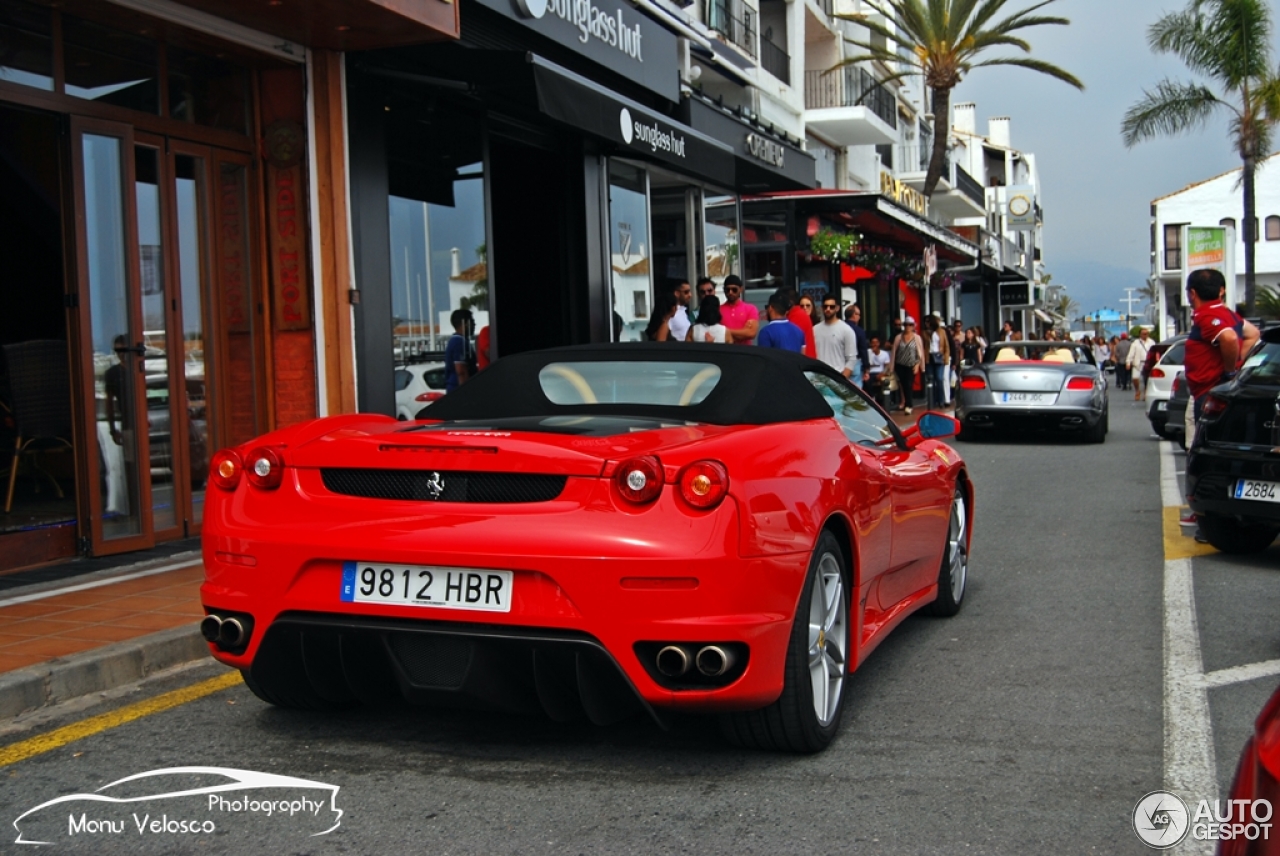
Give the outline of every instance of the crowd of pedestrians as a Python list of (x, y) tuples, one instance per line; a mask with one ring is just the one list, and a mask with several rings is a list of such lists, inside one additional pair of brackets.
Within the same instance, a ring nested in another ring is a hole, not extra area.
[[(980, 326), (965, 329), (959, 320), (948, 326), (936, 314), (926, 317), (922, 331), (913, 317), (895, 318), (885, 339), (863, 328), (861, 307), (856, 304), (844, 305), (840, 295), (831, 292), (818, 298), (790, 288), (779, 288), (770, 295), (761, 318), (756, 307), (745, 299), (742, 279), (732, 274), (723, 280), (724, 301), (717, 297), (714, 281), (704, 277), (692, 289), (687, 282), (673, 281), (656, 296), (654, 311), (644, 332), (645, 340), (745, 344), (791, 350), (824, 361), (890, 408), (913, 413), (918, 386), (933, 407), (951, 407), (951, 391), (961, 368), (981, 362), (988, 343)], [(1020, 339), (1022, 335), (1006, 324), (1005, 338)], [(699, 297), (696, 313), (688, 308), (694, 293)]]

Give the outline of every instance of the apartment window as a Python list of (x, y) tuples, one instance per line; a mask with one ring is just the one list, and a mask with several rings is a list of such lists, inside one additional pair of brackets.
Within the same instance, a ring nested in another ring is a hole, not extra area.
[(1176, 270), (1182, 268), (1181, 225), (1165, 225), (1164, 230), (1164, 270)]
[(1272, 215), (1266, 218), (1265, 223), (1265, 237), (1267, 241), (1275, 241), (1280, 240), (1280, 216)]

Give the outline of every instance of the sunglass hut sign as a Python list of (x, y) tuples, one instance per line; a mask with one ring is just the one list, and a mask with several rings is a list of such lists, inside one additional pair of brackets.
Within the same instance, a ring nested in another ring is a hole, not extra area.
[(644, 62), (641, 26), (638, 21), (633, 25), (628, 24), (620, 7), (614, 12), (603, 10), (590, 0), (515, 0), (516, 6), (523, 17), (540, 20), (557, 19), (577, 29), (578, 41), (585, 45), (593, 39), (624, 54), (637, 62)]

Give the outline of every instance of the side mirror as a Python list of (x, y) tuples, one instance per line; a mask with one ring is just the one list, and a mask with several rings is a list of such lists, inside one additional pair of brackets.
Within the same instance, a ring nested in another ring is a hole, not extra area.
[(949, 416), (934, 412), (926, 412), (920, 416), (917, 422), (918, 436), (923, 439), (939, 439), (955, 436), (959, 431), (959, 421)]

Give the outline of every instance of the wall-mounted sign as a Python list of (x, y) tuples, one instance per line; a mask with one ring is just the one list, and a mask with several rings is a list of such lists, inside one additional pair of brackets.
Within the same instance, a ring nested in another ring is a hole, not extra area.
[(674, 102), (679, 100), (677, 37), (623, 0), (476, 0), (482, 5), (624, 76)]
[(1188, 227), (1186, 235), (1187, 270), (1195, 270), (1205, 268), (1217, 269), (1225, 274), (1226, 254), (1226, 227)]
[(620, 109), (619, 119), (622, 141), (627, 144), (649, 149), (651, 153), (664, 152), (681, 159), (686, 159), (686, 137), (673, 127), (660, 124), (657, 120), (647, 119), (643, 121), (634, 117), (629, 109), (625, 106)]
[(999, 299), (1001, 307), (1024, 307), (1031, 306), (1029, 282), (1016, 282), (999, 284)]
[(890, 173), (881, 171), (881, 194), (920, 214), (927, 214), (928, 202), (924, 195), (907, 184), (893, 177)]
[(1015, 230), (1034, 229), (1036, 225), (1035, 196), (1033, 187), (1029, 185), (1009, 186), (1006, 190), (1006, 198), (1005, 211), (1007, 228)]
[(746, 134), (745, 143), (746, 151), (759, 160), (779, 168), (783, 168), (786, 148), (780, 144), (756, 134)]
[(270, 247), (273, 317), (275, 330), (295, 330), (308, 329), (311, 323), (303, 224), (305, 220), (302, 209), (303, 193), (301, 164), (283, 168), (268, 163), (267, 176), (270, 184), (269, 217), (271, 230)]

